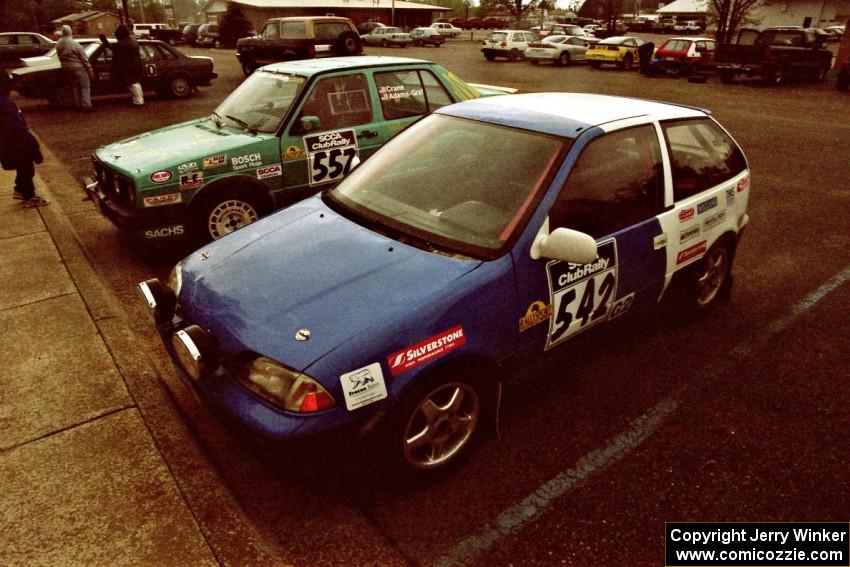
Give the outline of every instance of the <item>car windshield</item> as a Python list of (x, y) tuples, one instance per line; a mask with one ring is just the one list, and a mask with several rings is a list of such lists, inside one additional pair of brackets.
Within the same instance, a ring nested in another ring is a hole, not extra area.
[(659, 49), (670, 51), (685, 51), (689, 48), (690, 42), (686, 40), (669, 40)]
[(399, 28), (395, 27), (387, 27), (385, 28), (384, 29), (384, 33), (400, 33), (403, 31)]
[(377, 226), (446, 250), (474, 257), (493, 258), (502, 253), (505, 246), (526, 222), (542, 192), (548, 174), (560, 151), (568, 145), (567, 140), (538, 133), (454, 117), (433, 114), (407, 129), (358, 168), (327, 196), (330, 201)]
[(235, 126), (266, 133), (275, 132), (301, 90), (306, 80), (304, 76), (260, 70), (254, 73), (244, 82), (216, 109), (216, 113), (222, 121)]

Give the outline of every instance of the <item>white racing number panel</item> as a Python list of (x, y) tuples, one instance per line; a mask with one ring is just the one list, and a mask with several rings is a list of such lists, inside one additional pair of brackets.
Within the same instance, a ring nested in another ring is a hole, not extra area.
[(340, 180), (349, 172), (354, 157), (358, 154), (357, 139), (354, 129), (349, 129), (304, 136), (304, 144), (306, 148), (310, 179), (310, 185), (317, 185)]

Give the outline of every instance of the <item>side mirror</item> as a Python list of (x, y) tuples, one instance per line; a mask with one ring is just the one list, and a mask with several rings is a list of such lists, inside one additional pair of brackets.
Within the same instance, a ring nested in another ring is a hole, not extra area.
[(318, 116), (302, 116), (298, 125), (298, 129), (297, 133), (301, 134), (313, 132), (321, 129), (321, 122)]
[(535, 259), (544, 258), (579, 264), (585, 264), (593, 262), (597, 257), (597, 246), (595, 240), (591, 236), (581, 232), (565, 228), (558, 228), (548, 234), (548, 221), (542, 227), (531, 248), (531, 257)]

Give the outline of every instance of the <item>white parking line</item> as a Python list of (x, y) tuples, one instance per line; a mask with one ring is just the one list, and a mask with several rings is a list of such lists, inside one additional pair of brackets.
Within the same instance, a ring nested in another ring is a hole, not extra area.
[[(609, 442), (604, 448), (595, 450), (582, 457), (572, 468), (561, 472), (535, 490), (516, 505), (506, 510), (476, 534), (468, 537), (435, 562), (435, 567), (449, 567), (474, 558), (485, 552), (502, 538), (523, 529), (527, 523), (546, 511), (556, 499), (584, 483), (591, 475), (608, 467), (630, 453), (647, 439), (679, 409), (684, 387), (670, 397), (665, 399), (630, 423), (628, 429)], [(742, 358), (764, 346), (779, 333), (788, 328), (796, 319), (805, 314), (836, 289), (850, 279), (850, 265), (793, 307), (789, 313), (774, 321), (751, 340), (738, 346), (725, 361), (699, 374), (691, 384), (703, 382), (728, 370)]]

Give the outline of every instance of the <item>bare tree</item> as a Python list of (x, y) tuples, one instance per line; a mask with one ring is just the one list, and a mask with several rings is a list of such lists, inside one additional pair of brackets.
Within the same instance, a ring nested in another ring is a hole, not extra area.
[(715, 37), (718, 43), (731, 43), (742, 25), (753, 22), (753, 12), (760, 0), (709, 0), (708, 21), (716, 28)]
[(490, 13), (499, 12), (508, 12), (518, 25), (529, 12), (542, 8), (540, 4), (548, 5), (546, 0), (480, 0), (480, 4), (482, 12)]

